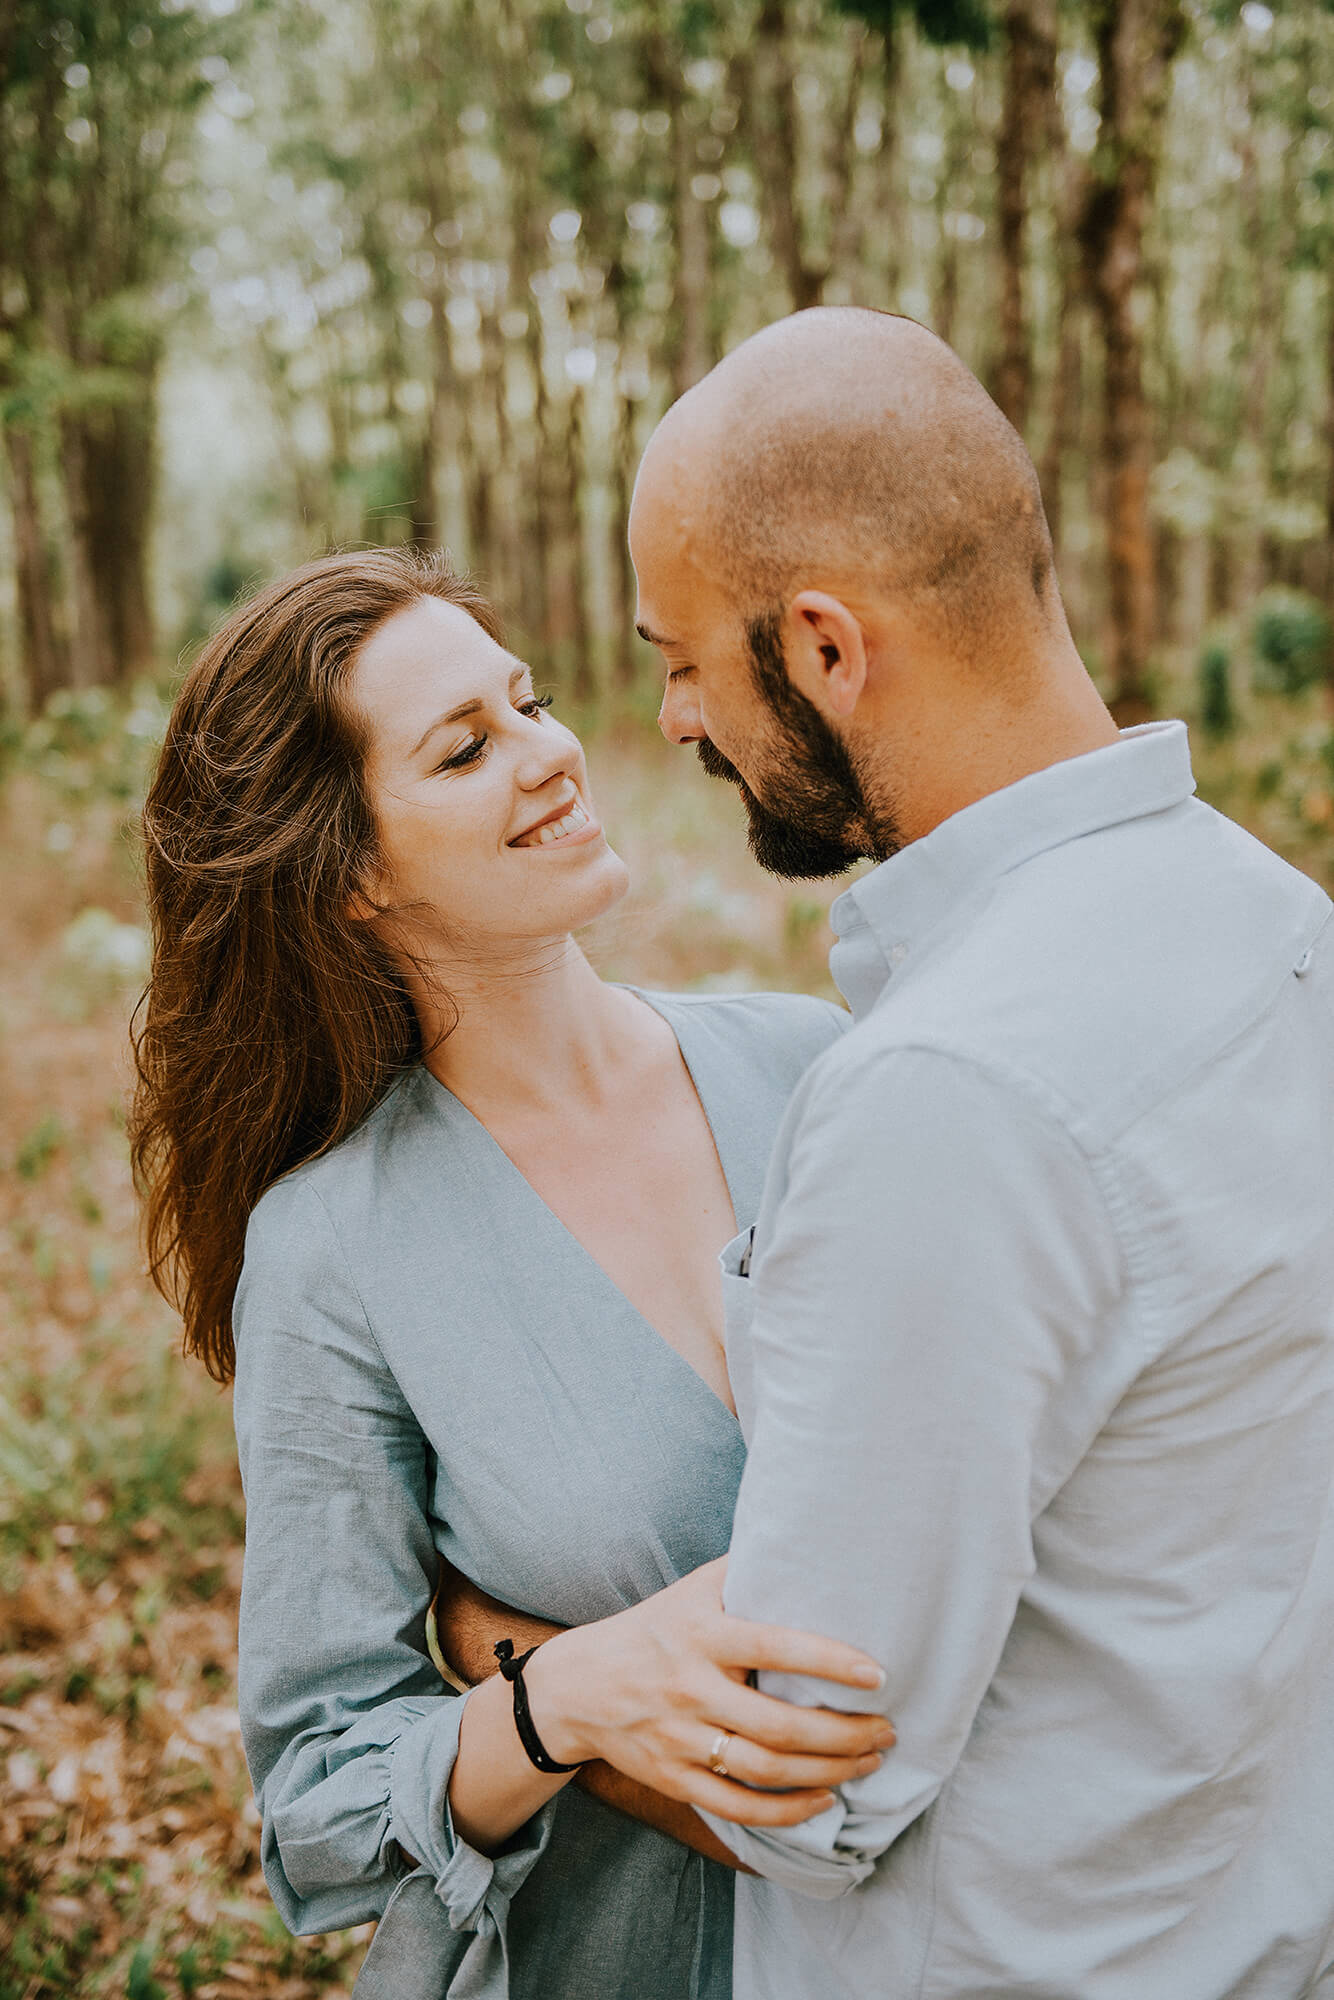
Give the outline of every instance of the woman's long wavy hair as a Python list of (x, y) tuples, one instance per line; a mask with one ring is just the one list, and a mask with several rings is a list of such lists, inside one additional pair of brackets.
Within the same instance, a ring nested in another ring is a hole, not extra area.
[(137, 1081), (129, 1135), (153, 1280), (183, 1315), (185, 1344), (221, 1382), (235, 1369), (231, 1314), (249, 1214), (264, 1191), (286, 1172), (346, 1137), (422, 1051), (419, 1026), (399, 964), (374, 927), (353, 913), (376, 868), (376, 828), (362, 777), (366, 744), (344, 690), (349, 670), (369, 636), (390, 616), (429, 595), (464, 609), (490, 636), (500, 639), (497, 617), (482, 595), (441, 560), (394, 548), (328, 556), (297, 570), (241, 606), (203, 648), (177, 696), (143, 817), (154, 957), (134, 1028)]

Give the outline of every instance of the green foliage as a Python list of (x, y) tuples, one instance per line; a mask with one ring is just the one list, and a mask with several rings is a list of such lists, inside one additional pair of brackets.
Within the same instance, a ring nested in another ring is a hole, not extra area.
[(15, 1170), (21, 1179), (32, 1183), (41, 1177), (65, 1141), (64, 1129), (58, 1117), (52, 1113), (47, 1113), (21, 1142), (15, 1157)]
[(192, 1945), (176, 1955), (174, 1962), (174, 1972), (183, 1994), (189, 1999), (211, 1976), (211, 1968), (202, 1960), (197, 1946)]
[(1231, 676), (1232, 661), (1230, 648), (1222, 638), (1214, 637), (1206, 643), (1200, 655), (1197, 672), (1201, 723), (1210, 736), (1221, 738), (1231, 734), (1237, 726), (1237, 717), (1232, 693)]
[(961, 45), (979, 53), (991, 47), (996, 37), (997, 20), (985, 0), (834, 0), (839, 12), (862, 20), (882, 33), (889, 34), (900, 20), (912, 20), (927, 42), (938, 47)]
[(42, 778), (54, 796), (62, 795), (71, 802), (97, 799), (128, 806), (138, 805), (165, 726), (166, 708), (162, 695), (153, 687), (139, 686), (128, 697), (104, 688), (65, 689), (52, 696), (42, 713), (21, 731), (9, 754), (13, 764)]
[(1252, 628), (1252, 641), (1257, 663), (1254, 678), (1257, 690), (1294, 696), (1330, 674), (1334, 664), (1331, 648), (1334, 635), (1329, 614), (1317, 599), (1304, 592), (1276, 586), (1262, 593), (1256, 604)]
[[(225, 1455), (231, 1446), (225, 1404), (207, 1402), (203, 1424), (197, 1396), (182, 1407), (178, 1356), (165, 1348), (132, 1362), (116, 1354), (114, 1334), (105, 1343), (88, 1342), (78, 1363), (38, 1374), (15, 1363), (0, 1376), (0, 1556), (50, 1545), (51, 1524), (69, 1520), (69, 1512), (83, 1506), (75, 1553), (80, 1572), (92, 1583), (108, 1572), (131, 1541), (148, 1537), (170, 1554), (163, 1569), (186, 1571), (192, 1551), (233, 1542), (240, 1529), (229, 1495), (214, 1505), (200, 1504), (190, 1483), (204, 1461)], [(87, 1394), (88, 1376), (100, 1373), (102, 1394), (94, 1401)]]
[(1285, 771), (1283, 759), (1271, 757), (1262, 762), (1255, 775), (1254, 784), (1255, 797), (1262, 802), (1267, 801), (1277, 796), (1284, 781)]
[(168, 2000), (167, 1990), (152, 1977), (155, 1954), (149, 1945), (143, 1944), (135, 1952), (128, 1969), (125, 1990), (126, 2000)]
[(809, 948), (812, 939), (820, 931), (826, 920), (826, 902), (818, 898), (796, 894), (789, 898), (784, 917), (784, 946), (795, 958)]

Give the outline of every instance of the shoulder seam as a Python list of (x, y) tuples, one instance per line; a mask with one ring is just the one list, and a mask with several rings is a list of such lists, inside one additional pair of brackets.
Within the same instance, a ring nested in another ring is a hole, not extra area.
[(330, 1211), (318, 1189), (309, 1183), (302, 1183), (296, 1192), (309, 1198), (320, 1210), (351, 1294), (361, 1315), (367, 1336), (386, 1372), (397, 1382), (385, 1356), (363, 1297), (354, 1275)]

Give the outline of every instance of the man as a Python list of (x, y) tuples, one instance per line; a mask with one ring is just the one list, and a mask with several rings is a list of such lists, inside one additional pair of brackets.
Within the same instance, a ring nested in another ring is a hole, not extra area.
[[(1289, 2000), (1334, 1988), (1334, 931), (1324, 894), (1194, 798), (1184, 728), (1171, 722), (1118, 735), (1073, 646), (1059, 598), (1036, 478), (1022, 443), (953, 352), (912, 322), (846, 308), (798, 314), (742, 345), (666, 416), (641, 467), (630, 523), (643, 629), (668, 667), (660, 726), (742, 790), (757, 859), (787, 877), (826, 875), (863, 856), (877, 864), (835, 903), (833, 970), (855, 1024), (800, 1084), (779, 1139), (750, 1257), (731, 1263), (728, 1360), (749, 1449), (727, 1580), (728, 1611), (841, 1636), (882, 1661), (898, 1748), (818, 1819), (782, 1833), (713, 1825), (755, 1876), (738, 1878), (737, 2000), (1015, 2000)], [(849, 1706), (847, 1693), (795, 1682), (772, 1692)]]

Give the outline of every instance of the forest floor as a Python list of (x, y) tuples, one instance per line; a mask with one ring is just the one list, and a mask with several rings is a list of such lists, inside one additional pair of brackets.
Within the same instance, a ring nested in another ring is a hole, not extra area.
[[(124, 1143), (127, 1011), (142, 978), (145, 944), (131, 822), (161, 712), (147, 696), (131, 707), (85, 700), (14, 747), (0, 785), (0, 1845), (0, 2000), (71, 1998), (331, 2000), (349, 1992), (370, 1929), (293, 1941), (272, 1911), (258, 1867), (258, 1825), (242, 1757), (235, 1706), (235, 1626), (244, 1518), (226, 1395), (181, 1357), (173, 1317), (143, 1277)], [(614, 842), (630, 862), (636, 890), (591, 942), (606, 974), (669, 987), (788, 987), (828, 993), (825, 885), (784, 886), (761, 877), (747, 856), (739, 802), (641, 724), (627, 724), (591, 744), (592, 782)], [(1241, 738), (1197, 754), (1207, 793), (1328, 885), (1334, 877), (1334, 780), (1327, 719), (1317, 699), (1255, 713)]]

